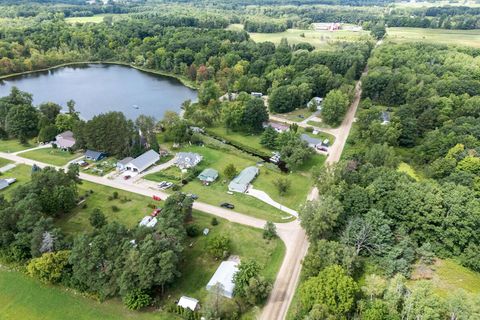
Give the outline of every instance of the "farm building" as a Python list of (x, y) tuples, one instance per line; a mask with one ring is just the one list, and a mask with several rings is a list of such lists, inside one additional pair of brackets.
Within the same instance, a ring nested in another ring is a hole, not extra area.
[(190, 309), (191, 311), (195, 311), (197, 308), (199, 301), (196, 299), (189, 297), (186, 296), (182, 296), (178, 302), (177, 305), (185, 309)]
[(88, 160), (97, 161), (101, 160), (106, 157), (106, 154), (102, 152), (90, 150), (87, 150), (85, 153), (85, 158)]
[(318, 139), (310, 137), (310, 136), (306, 134), (302, 134), (301, 136), (301, 140), (306, 142), (310, 148), (315, 148), (322, 143), (322, 141)]
[(131, 157), (127, 157), (117, 162), (116, 166), (117, 170), (122, 170), (126, 169), (126, 165), (131, 162), (131, 161), (135, 159)]
[(57, 135), (55, 139), (55, 143), (58, 147), (58, 148), (66, 150), (71, 148), (75, 145), (76, 141), (74, 137), (73, 136), (73, 132), (71, 131), (66, 131), (62, 133)]
[(230, 183), (228, 187), (229, 191), (237, 192), (241, 192), (242, 193), (246, 192), (250, 184), (255, 178), (258, 175), (259, 171), (258, 167), (250, 166), (241, 171), (240, 174), (235, 177)]
[(208, 168), (204, 170), (199, 174), (198, 179), (204, 183), (210, 183), (214, 181), (218, 178), (218, 171), (214, 169), (210, 168)]
[(232, 261), (223, 261), (218, 268), (208, 283), (206, 287), (207, 290), (210, 290), (218, 284), (220, 284), (222, 289), (220, 293), (225, 297), (232, 298), (235, 286), (233, 281), (235, 273), (238, 271), (238, 262)]
[(142, 172), (154, 164), (160, 159), (160, 155), (156, 152), (153, 150), (149, 150), (138, 157), (132, 160), (127, 164), (125, 166), (127, 171), (128, 170), (134, 172)]
[(176, 156), (175, 163), (177, 167), (183, 170), (184, 169), (195, 167), (203, 158), (202, 156), (196, 153), (188, 152), (178, 152)]

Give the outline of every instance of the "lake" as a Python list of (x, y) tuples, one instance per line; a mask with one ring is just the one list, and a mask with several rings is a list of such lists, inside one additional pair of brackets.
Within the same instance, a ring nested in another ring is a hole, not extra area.
[(76, 110), (80, 112), (80, 116), (85, 119), (90, 119), (95, 115), (111, 111), (122, 111), (127, 118), (134, 119), (141, 114), (152, 116), (160, 120), (166, 111), (174, 111), (179, 112), (184, 101), (189, 99), (193, 101), (197, 100), (197, 91), (184, 86), (178, 79), (145, 72), (126, 66), (106, 64), (83, 64), (79, 65), (58, 68), (47, 71), (33, 73), (0, 80), (0, 97), (8, 95), (12, 86), (16, 86), (21, 90), (33, 94), (34, 105), (49, 101), (57, 103), (63, 106), (65, 112), (67, 100), (73, 99), (76, 103)]

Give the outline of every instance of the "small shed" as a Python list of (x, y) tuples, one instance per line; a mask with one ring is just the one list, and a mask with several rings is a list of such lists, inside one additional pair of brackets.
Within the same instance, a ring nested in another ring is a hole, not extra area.
[(381, 114), (382, 125), (386, 125), (390, 123), (390, 116), (389, 112), (385, 111), (384, 110)]
[(153, 150), (149, 150), (138, 157), (134, 159), (127, 164), (125, 166), (127, 170), (135, 172), (142, 172), (154, 164), (160, 159), (160, 155), (155, 151)]
[(319, 97), (314, 97), (307, 103), (307, 107), (310, 109), (311, 107), (315, 106), (317, 110), (322, 110), (321, 105), (323, 101), (323, 98)]
[(236, 176), (230, 183), (228, 187), (229, 191), (237, 192), (241, 192), (242, 193), (246, 192), (250, 184), (255, 178), (258, 174), (259, 173), (259, 169), (257, 167), (251, 166), (242, 170), (239, 175)]
[(176, 154), (175, 164), (181, 169), (188, 169), (196, 166), (203, 158), (202, 156), (196, 153), (188, 152), (180, 152)]
[(4, 179), (0, 179), (0, 190), (6, 189), (9, 185), (8, 181)]
[(101, 160), (106, 157), (106, 154), (103, 152), (96, 151), (92, 150), (87, 150), (85, 153), (85, 158), (88, 160), (97, 161)]
[(126, 169), (126, 165), (133, 160), (135, 159), (131, 157), (127, 157), (117, 162), (116, 167), (118, 171)]
[(210, 168), (207, 168), (200, 173), (198, 177), (199, 180), (205, 183), (210, 183), (215, 181), (218, 177), (218, 171), (214, 169)]
[(219, 294), (232, 299), (235, 286), (234, 281), (234, 276), (238, 269), (238, 262), (232, 261), (223, 261), (218, 268), (208, 283), (206, 287), (207, 290), (212, 290), (216, 285), (220, 285), (221, 290)]
[(189, 297), (186, 296), (182, 296), (178, 302), (177, 305), (185, 309), (190, 309), (191, 311), (195, 311), (197, 308), (199, 301), (196, 299)]

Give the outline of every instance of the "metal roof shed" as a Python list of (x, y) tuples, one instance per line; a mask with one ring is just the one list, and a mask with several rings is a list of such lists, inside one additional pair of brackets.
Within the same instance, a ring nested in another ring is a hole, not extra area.
[(184, 308), (184, 309), (188, 309), (187, 308), (193, 311), (195, 311), (199, 302), (198, 300), (190, 297), (184, 296), (182, 296), (179, 301), (177, 305)]
[(199, 180), (207, 182), (211, 182), (215, 181), (218, 177), (218, 171), (216, 170), (211, 168), (207, 168), (200, 173), (198, 177)]
[(235, 177), (230, 183), (228, 187), (229, 191), (237, 192), (241, 192), (243, 193), (247, 191), (248, 187), (258, 174), (260, 170), (256, 167), (252, 166), (246, 168), (240, 172), (240, 174)]
[(149, 150), (138, 157), (131, 161), (126, 165), (126, 169), (132, 171), (137, 172), (141, 172), (143, 171), (154, 164), (160, 159), (160, 155), (156, 152), (153, 150)]
[(223, 261), (218, 268), (208, 283), (206, 287), (207, 290), (212, 290), (216, 285), (220, 284), (221, 289), (219, 293), (226, 297), (232, 298), (235, 286), (233, 281), (235, 273), (238, 271), (238, 262), (230, 261)]

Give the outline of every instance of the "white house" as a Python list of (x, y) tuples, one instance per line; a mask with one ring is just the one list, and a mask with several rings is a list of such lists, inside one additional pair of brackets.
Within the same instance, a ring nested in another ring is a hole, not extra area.
[(125, 165), (126, 170), (128, 170), (134, 172), (142, 172), (160, 160), (160, 155), (156, 152), (153, 150), (149, 150), (143, 154), (129, 162), (129, 163)]
[(287, 125), (275, 122), (267, 122), (263, 124), (263, 128), (272, 127), (276, 132), (281, 133), (287, 131), (289, 131), (289, 126)]
[(62, 133), (57, 135), (55, 139), (55, 144), (61, 149), (69, 149), (73, 147), (75, 145), (76, 141), (74, 137), (73, 136), (73, 132), (71, 131), (66, 131)]
[(135, 159), (131, 157), (127, 157), (117, 162), (116, 166), (117, 170), (121, 171), (122, 170), (126, 169), (127, 164), (128, 164)]
[(232, 261), (223, 261), (218, 268), (208, 283), (206, 287), (207, 290), (212, 290), (216, 285), (220, 285), (221, 291), (220, 289), (220, 294), (228, 298), (232, 298), (235, 286), (234, 281), (233, 283), (235, 273), (238, 271), (238, 262)]

